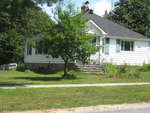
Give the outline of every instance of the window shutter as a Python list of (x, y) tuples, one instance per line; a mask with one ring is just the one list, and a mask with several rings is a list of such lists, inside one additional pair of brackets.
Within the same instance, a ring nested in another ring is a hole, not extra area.
[(104, 53), (104, 48), (105, 42), (103, 41), (105, 41), (103, 37), (102, 42), (102, 53)]
[(92, 42), (93, 45), (96, 46), (96, 37)]
[(120, 40), (116, 40), (116, 53), (119, 53), (120, 51)]
[(109, 45), (110, 41), (109, 38), (106, 38), (105, 41), (105, 54), (107, 54), (108, 56), (109, 52)]

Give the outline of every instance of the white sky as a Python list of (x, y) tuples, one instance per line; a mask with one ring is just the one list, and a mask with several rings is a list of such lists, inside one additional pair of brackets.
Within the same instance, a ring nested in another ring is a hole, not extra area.
[(111, 3), (107, 0), (102, 0), (98, 2), (93, 6), (94, 12), (94, 13), (101, 16), (104, 15), (106, 10), (107, 10), (108, 13), (112, 8)]
[[(108, 13), (112, 8), (111, 1), (112, 0), (97, 0), (93, 1), (95, 0), (90, 0), (90, 4), (91, 2), (90, 7), (91, 8), (94, 10), (94, 13), (101, 16), (104, 15), (106, 10), (107, 10)], [(50, 15), (52, 18), (53, 16), (53, 9), (55, 9), (55, 5), (51, 6), (53, 7), (48, 7), (45, 5), (41, 7), (43, 8), (43, 10), (47, 12), (49, 16)], [(75, 7), (78, 8), (80, 8), (82, 4), (82, 3), (79, 3), (79, 1), (81, 2), (82, 1), (83, 2), (83, 0), (79, 0), (80, 1), (77, 0), (72, 0), (73, 3), (75, 3)], [(113, 0), (115, 2), (119, 0)], [(85, 3), (86, 0), (84, 0)]]

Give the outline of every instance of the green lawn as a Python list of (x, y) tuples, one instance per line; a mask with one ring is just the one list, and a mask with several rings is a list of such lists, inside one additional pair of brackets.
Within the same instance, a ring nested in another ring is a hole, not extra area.
[(142, 76), (138, 79), (123, 79), (111, 78), (107, 78), (103, 75), (86, 74), (79, 72), (73, 71), (69, 73), (72, 74), (76, 75), (76, 78), (72, 79), (61, 79), (61, 77), (63, 73), (61, 70), (61, 72), (57, 72), (41, 71), (30, 71), (28, 70), (24, 72), (14, 71), (0, 71), (0, 86), (9, 85), (28, 85), (47, 84), (78, 84), (91, 83), (89, 84), (96, 83), (111, 83), (132, 82), (150, 82), (150, 72), (141, 72), (140, 76)]
[(0, 112), (2, 111), (23, 110), (41, 109), (60, 108), (66, 108), (84, 106), (89, 106), (105, 104), (116, 104), (129, 103), (150, 102), (150, 85), (146, 85), (142, 86), (131, 86), (111, 87), (94, 87), (74, 88), (52, 88), (46, 89), (47, 88), (36, 89), (14, 89), (0, 90)]

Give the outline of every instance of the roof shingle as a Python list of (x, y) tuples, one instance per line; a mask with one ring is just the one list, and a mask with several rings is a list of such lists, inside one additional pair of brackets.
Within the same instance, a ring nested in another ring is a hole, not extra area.
[(89, 14), (89, 12), (86, 12), (84, 15), (85, 18), (89, 18), (106, 33), (107, 33), (108, 36), (124, 38), (124, 39), (128, 38), (144, 40), (150, 40), (150, 39), (143, 35), (139, 33), (133, 31), (127, 28), (122, 26), (107, 19), (99, 16), (95, 14)]

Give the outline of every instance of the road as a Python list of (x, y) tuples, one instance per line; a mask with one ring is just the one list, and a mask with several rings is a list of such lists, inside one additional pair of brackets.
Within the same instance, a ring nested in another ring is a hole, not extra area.
[(133, 104), (122, 104), (118, 105), (120, 104), (116, 105), (102, 105), (96, 106), (82, 107), (72, 108), (56, 109), (43, 110), (39, 110), (23, 111), (19, 111), (1, 112), (4, 113), (150, 113), (150, 103), (137, 103)]
[(150, 107), (148, 108), (143, 108), (135, 109), (129, 108), (131, 109), (118, 110), (105, 111), (101, 111), (93, 112), (95, 111), (91, 112), (92, 111), (88, 112), (85, 113), (150, 113)]

